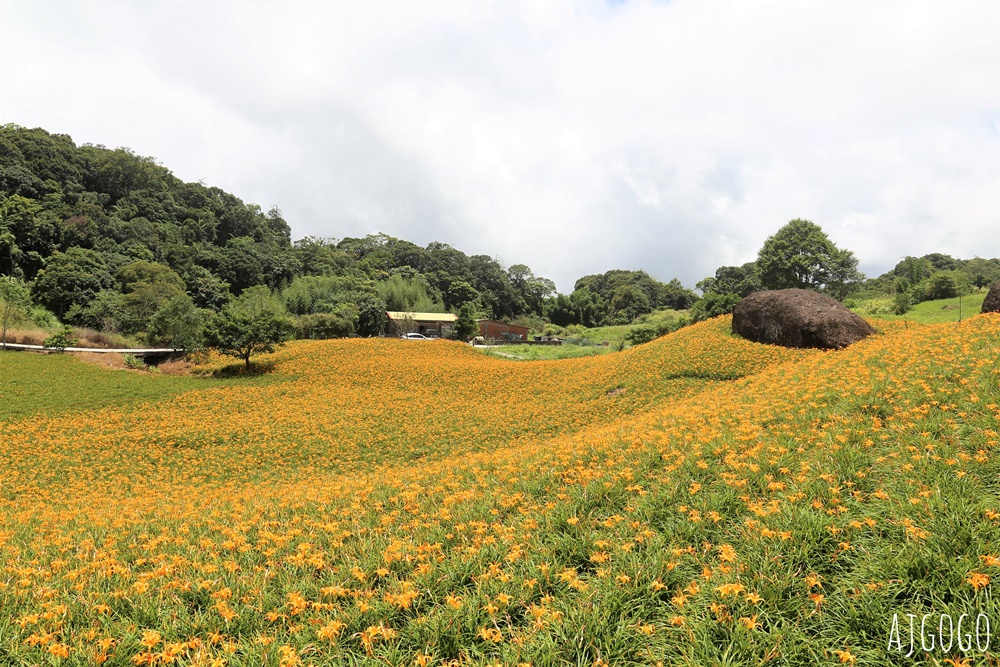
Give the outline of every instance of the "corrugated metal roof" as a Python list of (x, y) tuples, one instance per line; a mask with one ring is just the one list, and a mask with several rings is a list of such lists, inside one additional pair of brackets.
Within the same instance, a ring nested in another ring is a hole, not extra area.
[(394, 311), (387, 311), (388, 318), (395, 321), (410, 319), (415, 322), (452, 322), (457, 321), (458, 316), (450, 313), (436, 313), (416, 312)]

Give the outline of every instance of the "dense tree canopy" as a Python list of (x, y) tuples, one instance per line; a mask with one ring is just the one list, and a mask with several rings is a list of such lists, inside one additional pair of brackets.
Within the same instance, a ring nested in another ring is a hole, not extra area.
[(894, 294), (909, 302), (960, 292), (1000, 280), (1000, 259), (959, 260), (939, 253), (907, 258), (888, 273), (862, 285), (854, 254), (836, 247), (817, 224), (804, 220), (792, 220), (764, 242), (755, 263), (722, 267), (698, 284), (702, 299), (675, 279), (662, 283), (643, 271), (617, 270), (580, 277), (570, 294), (558, 294), (554, 283), (519, 262), (507, 267), (490, 255), (469, 255), (443, 242), (432, 242), (425, 247), (381, 233), (343, 239), (308, 237), (292, 242), (290, 227), (278, 207), (264, 209), (203, 183), (184, 183), (156, 161), (127, 149), (75, 144), (69, 136), (6, 124), (0, 127), (0, 273), (28, 284), (34, 303), (49, 309), (65, 322), (160, 341), (198, 339), (188, 331), (211, 314), (223, 312), (246, 293), (268, 294), (290, 318), (296, 335), (313, 338), (348, 335), (378, 335), (384, 332), (387, 310), (448, 311), (498, 319), (590, 326), (631, 323), (658, 309), (691, 309), (695, 320), (729, 312), (736, 301), (757, 290), (790, 287), (817, 289), (842, 299), (850, 289)]
[(818, 225), (807, 220), (793, 219), (765, 241), (758, 254), (756, 266), (761, 285), (767, 289), (778, 289), (793, 288), (825, 291), (840, 299), (844, 297), (852, 285), (863, 279), (863, 275), (857, 270), (858, 261), (852, 252), (837, 248)]
[(313, 318), (301, 329), (315, 335), (321, 331), (355, 331), (365, 336), (382, 333), (386, 308), (456, 311), (469, 303), (479, 315), (510, 319), (526, 315), (541, 315), (555, 288), (551, 281), (534, 275), (524, 264), (508, 269), (487, 255), (470, 256), (446, 244), (436, 242), (424, 247), (383, 234), (341, 239), (307, 237), (292, 243), (290, 228), (279, 208), (263, 210), (215, 187), (181, 181), (154, 160), (126, 149), (89, 145), (77, 146), (69, 136), (11, 125), (0, 126), (0, 273), (29, 281), (35, 300), (71, 323), (109, 329), (128, 334), (147, 334), (155, 319), (161, 332), (165, 315), (155, 317), (167, 304), (180, 317), (178, 295), (187, 294), (195, 308), (222, 311), (232, 298), (257, 285), (267, 286), (295, 316)]

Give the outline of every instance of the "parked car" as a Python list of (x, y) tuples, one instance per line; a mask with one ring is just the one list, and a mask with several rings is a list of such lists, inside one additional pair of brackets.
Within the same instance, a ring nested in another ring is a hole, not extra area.
[(402, 336), (403, 339), (408, 340), (429, 340), (427, 337), (419, 333), (407, 333)]

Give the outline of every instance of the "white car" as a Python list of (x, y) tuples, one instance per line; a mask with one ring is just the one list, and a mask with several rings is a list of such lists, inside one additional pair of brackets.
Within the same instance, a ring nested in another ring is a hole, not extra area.
[(419, 333), (406, 333), (401, 337), (405, 340), (429, 340), (427, 337)]

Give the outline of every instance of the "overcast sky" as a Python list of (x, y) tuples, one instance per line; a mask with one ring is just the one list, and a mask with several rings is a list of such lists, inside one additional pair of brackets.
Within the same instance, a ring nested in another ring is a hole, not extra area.
[(77, 143), (123, 146), (156, 159), (181, 179), (218, 186), (249, 202), (281, 208), (296, 238), (308, 235), (342, 238), (381, 231), (423, 245), (436, 240), (510, 264), (524, 263), (568, 292), (577, 277), (614, 268), (643, 269), (663, 281), (677, 276), (689, 287), (719, 266), (753, 260), (763, 241), (793, 217), (819, 223), (837, 245), (855, 251), (868, 275), (883, 273), (904, 256), (943, 252), (964, 258), (1000, 256), (1000, 1), (935, 1), (918, 0), (675, 0), (671, 2), (529, 1), (283, 2), (0, 0), (0, 121), (70, 134)]

